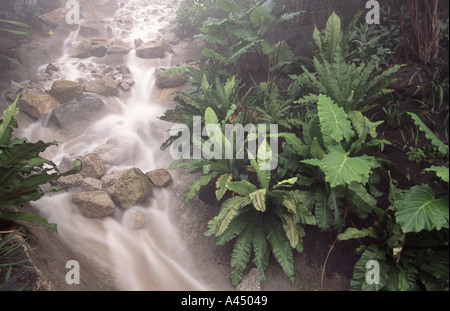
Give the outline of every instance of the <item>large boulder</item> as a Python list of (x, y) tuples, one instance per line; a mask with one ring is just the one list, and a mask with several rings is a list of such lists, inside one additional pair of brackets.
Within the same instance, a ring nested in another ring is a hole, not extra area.
[(105, 166), (97, 154), (93, 153), (91, 153), (81, 158), (82, 166), (82, 170), (81, 168), (80, 175), (84, 178), (90, 177), (93, 178), (98, 179), (102, 177), (106, 172), (106, 168)]
[(136, 168), (131, 168), (133, 169), (126, 170), (114, 183), (109, 189), (109, 192), (114, 201), (121, 207), (124, 209), (128, 209), (136, 205), (141, 203), (147, 199), (152, 192), (153, 186), (151, 182), (148, 178), (140, 169)]
[(177, 87), (187, 82), (188, 76), (186, 73), (165, 73), (163, 69), (158, 69), (155, 71), (156, 77), (156, 82), (157, 87), (162, 88), (172, 88)]
[(90, 52), (91, 44), (89, 41), (85, 40), (82, 41), (77, 43), (76, 43), (73, 47), (70, 53), (70, 57), (75, 58), (80, 58), (82, 59), (90, 57)]
[(88, 92), (98, 94), (105, 96), (116, 96), (118, 91), (118, 82), (115, 80), (111, 78), (107, 77), (103, 77), (98, 79), (87, 81), (84, 86), (85, 91)]
[(149, 41), (145, 43), (137, 48), (136, 49), (136, 55), (141, 58), (148, 59), (163, 58), (165, 54), (166, 49), (163, 40), (159, 39)]
[(23, 95), (19, 102), (18, 106), (21, 111), (25, 112), (33, 117), (38, 118), (50, 112), (54, 109), (60, 107), (61, 105), (54, 97), (48, 94), (26, 93), (28, 94)]
[(59, 126), (65, 128), (73, 125), (84, 126), (95, 120), (99, 115), (104, 105), (102, 100), (92, 95), (88, 94), (83, 94), (75, 99), (68, 102), (57, 108), (53, 110), (52, 114), (52, 118), (57, 122)]
[(74, 81), (66, 80), (56, 80), (53, 84), (49, 93), (58, 101), (62, 104), (66, 103), (82, 95), (83, 93), (83, 87), (81, 84)]
[(88, 218), (100, 218), (109, 216), (113, 214), (115, 207), (115, 205), (110, 196), (107, 192), (101, 190), (99, 191), (85, 191), (77, 193), (73, 196), (72, 200), (74, 204), (78, 207), (82, 215)]
[(150, 171), (146, 173), (146, 175), (150, 180), (155, 187), (157, 187), (161, 188), (169, 186), (172, 182), (172, 178), (169, 171), (165, 169), (160, 169), (158, 170)]

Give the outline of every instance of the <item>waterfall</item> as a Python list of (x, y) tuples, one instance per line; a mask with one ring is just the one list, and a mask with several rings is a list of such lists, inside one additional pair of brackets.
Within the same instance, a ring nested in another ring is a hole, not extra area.
[[(171, 207), (173, 196), (168, 189), (154, 189), (152, 195), (148, 203), (136, 206), (126, 211), (116, 207), (114, 214), (109, 217), (97, 219), (89, 219), (83, 216), (72, 201), (73, 191), (49, 195), (32, 204), (49, 222), (57, 224), (60, 238), (77, 251), (110, 267), (113, 272), (118, 288), (124, 290), (206, 290), (205, 286), (193, 274), (192, 264), (189, 259), (189, 255), (171, 219)], [(105, 98), (107, 113), (86, 128), (68, 135), (62, 135), (48, 127), (45, 120), (38, 121), (23, 129), (22, 134), (32, 140), (41, 139), (45, 141), (57, 140), (61, 142), (58, 148), (51, 148), (45, 156), (58, 164), (64, 156), (76, 157), (93, 152), (107, 142), (113, 140), (120, 151), (127, 155), (126, 161), (108, 169), (110, 171), (134, 167), (140, 168), (144, 172), (166, 167), (171, 163), (170, 152), (160, 150), (161, 143), (167, 138), (167, 125), (158, 119), (166, 109), (157, 101), (160, 92), (155, 85), (155, 69), (159, 67), (168, 67), (172, 65), (169, 52), (163, 59), (140, 59), (133, 49), (122, 61), (129, 68), (136, 83), (129, 92), (122, 92), (116, 97)], [(159, 34), (158, 30), (165, 26), (167, 19), (162, 17), (176, 13), (163, 1), (130, 0), (122, 3), (122, 7), (116, 13), (115, 17), (106, 23), (110, 34), (120, 35), (121, 39), (133, 46), (134, 39), (140, 38), (144, 41), (155, 39)], [(92, 78), (92, 73), (84, 68), (107, 63), (107, 57), (102, 58), (74, 59), (69, 56), (71, 42), (78, 39), (78, 31), (73, 31), (63, 43), (64, 55), (54, 61), (62, 69), (58, 74), (58, 78), (71, 80)], [(147, 224), (141, 229), (130, 229), (125, 222), (127, 214), (137, 210), (146, 216)], [(127, 20), (128, 29), (122, 30), (119, 21)], [(40, 71), (46, 69), (44, 64)]]

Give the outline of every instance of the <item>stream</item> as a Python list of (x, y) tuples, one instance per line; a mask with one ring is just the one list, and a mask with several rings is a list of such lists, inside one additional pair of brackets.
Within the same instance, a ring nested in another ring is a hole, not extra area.
[[(116, 208), (113, 215), (109, 217), (94, 219), (84, 217), (72, 201), (73, 191), (49, 195), (32, 204), (49, 222), (57, 224), (60, 238), (77, 251), (109, 267), (113, 272), (117, 288), (128, 290), (207, 290), (208, 288), (194, 275), (190, 255), (171, 220), (170, 207), (175, 204), (171, 190), (155, 187), (148, 203), (135, 206), (128, 210)], [(86, 155), (95, 151), (106, 143), (114, 141), (115, 147), (113, 156), (119, 156), (125, 159), (117, 165), (108, 167), (108, 172), (135, 167), (139, 168), (144, 172), (169, 167), (171, 160), (169, 151), (160, 151), (161, 144), (167, 137), (168, 125), (158, 119), (167, 108), (159, 99), (162, 91), (155, 86), (155, 72), (156, 68), (173, 66), (171, 54), (166, 52), (165, 58), (153, 59), (145, 59), (137, 57), (134, 49), (124, 57), (123, 62), (109, 64), (109, 57), (80, 59), (70, 57), (71, 43), (79, 40), (79, 30), (75, 30), (62, 42), (64, 54), (52, 62), (60, 68), (59, 78), (76, 81), (93, 79), (92, 72), (85, 69), (100, 65), (127, 65), (136, 83), (128, 92), (121, 92), (116, 96), (105, 97), (106, 113), (85, 128), (81, 127), (64, 132), (56, 131), (46, 123), (50, 120), (43, 118), (20, 130), (19, 134), (32, 140), (57, 141), (61, 142), (57, 148), (51, 148), (45, 156), (58, 164), (65, 156), (73, 157)], [(117, 36), (134, 47), (134, 39), (141, 39), (145, 42), (161, 35), (159, 31), (175, 16), (175, 9), (163, 1), (131, 0), (120, 2), (120, 7), (113, 18), (105, 19), (105, 34), (112, 38)], [(142, 229), (130, 229), (126, 224), (126, 214), (138, 210), (146, 216), (147, 222)], [(48, 64), (41, 64), (38, 74), (44, 71)], [(124, 19), (129, 27), (124, 30), (123, 25)]]

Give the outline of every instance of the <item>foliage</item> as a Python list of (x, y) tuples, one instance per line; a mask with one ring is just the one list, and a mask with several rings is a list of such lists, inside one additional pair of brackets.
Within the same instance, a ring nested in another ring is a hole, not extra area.
[(296, 101), (297, 103), (306, 104), (311, 104), (317, 102), (318, 94), (324, 94), (328, 96), (347, 112), (355, 110), (364, 111), (370, 110), (375, 106), (374, 102), (382, 96), (393, 91), (387, 87), (394, 81), (390, 78), (401, 66), (393, 66), (380, 73), (376, 70), (377, 65), (374, 61), (358, 64), (345, 61), (348, 54), (348, 43), (350, 39), (348, 32), (342, 34), (341, 29), (341, 24), (339, 18), (334, 12), (328, 20), (326, 27), (322, 35), (316, 27), (313, 36), (318, 49), (318, 53), (314, 58), (313, 64), (314, 72), (310, 72), (305, 66), (301, 66), (304, 72), (301, 76), (295, 75), (289, 76), (296, 82), (312, 92)]
[[(367, 190), (371, 188), (371, 181), (377, 181), (372, 171), (380, 165), (376, 158), (361, 153), (365, 147), (378, 145), (387, 141), (377, 139), (376, 127), (383, 122), (372, 123), (358, 111), (354, 111), (347, 113), (329, 98), (321, 94), (317, 103), (318, 109), (318, 115), (303, 127), (303, 141), (287, 132), (279, 135), (289, 139), (285, 142), (295, 148), (300, 158), (300, 174), (298, 175), (301, 185), (308, 186), (312, 203), (315, 207), (315, 212), (318, 227), (325, 230), (332, 226), (339, 228), (345, 224), (343, 217), (345, 209), (350, 209), (363, 218), (377, 209), (375, 197)], [(346, 206), (342, 203), (346, 201)]]
[[(40, 157), (39, 154), (51, 146), (56, 145), (56, 142), (48, 143), (41, 141), (33, 143), (29, 142), (26, 138), (14, 139), (12, 133), (14, 128), (17, 128), (17, 122), (14, 117), (18, 114), (18, 108), (16, 108), (17, 100), (5, 110), (0, 120), (0, 219), (14, 221), (23, 220), (37, 222), (49, 228), (52, 232), (57, 233), (56, 224), (49, 224), (45, 218), (37, 216), (31, 213), (20, 212), (13, 209), (23, 205), (31, 201), (35, 201), (39, 199), (47, 193), (60, 191), (63, 190), (54, 183), (58, 178), (76, 173), (81, 169), (81, 162), (77, 161), (72, 169), (62, 174), (58, 172), (56, 165), (52, 162)], [(49, 184), (46, 190), (42, 186)]]
[[(361, 230), (350, 228), (339, 236), (340, 241), (352, 238), (372, 237), (376, 242), (367, 247), (363, 247), (361, 257), (355, 266), (350, 288), (352, 290), (441, 290), (448, 290), (449, 272), (448, 258), (449, 254), (448, 244), (449, 210), (449, 197), (437, 193), (427, 185), (415, 186), (408, 190), (402, 191), (396, 188), (391, 180), (389, 197), (391, 205), (387, 210), (379, 215), (379, 223), (377, 227), (371, 227)], [(379, 264), (379, 283), (370, 284), (366, 280), (367, 270), (366, 263), (370, 260), (376, 260)]]
[[(0, 28), (0, 31), (7, 33), (9, 33), (15, 35), (27, 35), (28, 33), (24, 31), (11, 28), (11, 26), (24, 28), (30, 28), (30, 26), (24, 23), (16, 21), (10, 20), (0, 19), (0, 24), (6, 24), (8, 28)], [(3, 58), (15, 64), (20, 65), (20, 63), (18, 60), (2, 54), (0, 54), (0, 58)]]

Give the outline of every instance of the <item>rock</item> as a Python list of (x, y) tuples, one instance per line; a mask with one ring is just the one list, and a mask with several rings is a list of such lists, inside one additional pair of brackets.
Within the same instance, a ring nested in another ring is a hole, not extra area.
[(81, 187), (81, 186), (83, 182), (83, 178), (79, 173), (77, 174), (66, 176), (60, 177), (57, 181), (58, 186), (70, 189), (71, 188), (76, 188)]
[(120, 88), (121, 89), (126, 92), (130, 91), (131, 87), (129, 84), (125, 83), (121, 83), (119, 84)]
[(187, 74), (183, 73), (172, 73), (164, 74), (164, 72), (162, 69), (158, 69), (155, 71), (156, 75), (156, 85), (160, 88), (173, 88), (181, 85), (187, 82), (188, 77)]
[(80, 25), (79, 32), (79, 36), (87, 38), (100, 36), (102, 33), (102, 28), (104, 28), (104, 27), (100, 22), (94, 21), (85, 21), (87, 22), (82, 22)]
[(83, 86), (75, 81), (65, 80), (56, 80), (53, 84), (49, 93), (58, 101), (62, 104), (66, 103), (82, 95), (83, 93)]
[(90, 57), (90, 53), (91, 43), (88, 41), (84, 40), (74, 45), (70, 53), (70, 57), (75, 58), (81, 58), (81, 59)]
[(11, 101), (15, 101), (16, 100), (18, 95), (24, 88), (22, 85), (12, 80), (11, 79), (10, 86), (10, 87), (7, 92), (7, 96)]
[(257, 268), (252, 268), (249, 273), (242, 278), (241, 282), (237, 285), (236, 289), (239, 291), (261, 291), (261, 275), (262, 277), (261, 271)]
[(134, 44), (136, 49), (144, 44), (144, 41), (141, 39), (139, 38), (134, 40)]
[(105, 188), (109, 188), (113, 186), (116, 180), (117, 180), (124, 174), (126, 170), (117, 170), (110, 173), (104, 175), (101, 179), (102, 183)]
[(58, 67), (53, 64), (51, 64), (51, 63), (47, 65), (45, 72), (46, 73), (51, 75), (54, 72), (58, 72), (61, 70)]
[(115, 207), (115, 205), (108, 193), (104, 191), (84, 191), (75, 194), (72, 199), (73, 203), (78, 207), (82, 215), (88, 218), (100, 218), (109, 216), (113, 214)]
[(81, 189), (84, 190), (89, 191), (102, 190), (103, 186), (103, 182), (101, 180), (89, 177), (88, 177), (84, 179), (81, 185)]
[(28, 93), (23, 95), (19, 102), (19, 106), (20, 110), (27, 113), (35, 118), (39, 118), (45, 114), (49, 113), (53, 109), (60, 107), (62, 105), (54, 98), (48, 94), (42, 94)]
[[(58, 8), (52, 11), (42, 14), (41, 18), (42, 18), (43, 22), (53, 28), (57, 28), (59, 27), (63, 28), (68, 26), (66, 19), (67, 14), (68, 14), (71, 9), (67, 8), (63, 7), (65, 8)], [(78, 25), (74, 25), (70, 28), (76, 28), (77, 26)]]
[(147, 178), (148, 177), (155, 187), (159, 187), (161, 188), (166, 187), (172, 183), (172, 178), (168, 170), (162, 169), (158, 170), (151, 171), (146, 173)]
[(104, 175), (106, 171), (106, 167), (100, 159), (98, 155), (94, 153), (91, 153), (81, 159), (82, 163), (82, 168), (80, 172), (81, 176), (84, 178), (90, 177), (95, 178), (100, 178)]
[(125, 219), (126, 225), (130, 228), (135, 230), (139, 229), (143, 227), (147, 220), (146, 216), (141, 212), (138, 210), (134, 210), (129, 212), (129, 213), (125, 215)]
[(151, 182), (148, 178), (142, 171), (137, 168), (133, 168), (126, 171), (114, 182), (113, 186), (109, 188), (109, 192), (114, 201), (121, 207), (124, 209), (128, 209), (132, 207), (137, 204), (142, 203), (152, 192), (153, 186)]
[(92, 95), (88, 94), (84, 94), (71, 101), (66, 103), (59, 107), (53, 110), (52, 117), (57, 123), (61, 127), (67, 127), (72, 125), (77, 124), (81, 126), (88, 124), (92, 121), (96, 120), (100, 113), (104, 105), (102, 100)]
[(99, 94), (105, 96), (116, 96), (117, 92), (118, 82), (111, 78), (107, 77), (102, 77), (104, 78), (94, 79), (96, 80), (87, 81), (84, 86), (85, 91), (87, 92)]
[(99, 58), (103, 57), (107, 55), (108, 49), (105, 45), (99, 44), (97, 45), (92, 45), (89, 50), (90, 56), (99, 57)]
[(163, 41), (159, 39), (157, 39), (145, 43), (137, 48), (136, 49), (136, 55), (141, 58), (148, 59), (163, 58), (165, 54), (165, 45)]
[(125, 42), (120, 38), (114, 38), (108, 41), (108, 43), (109, 47), (107, 53), (110, 54), (121, 54), (125, 55), (129, 53), (132, 49), (132, 48), (129, 44)]

